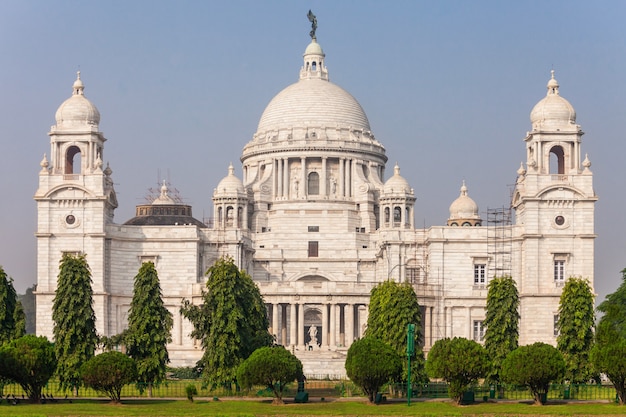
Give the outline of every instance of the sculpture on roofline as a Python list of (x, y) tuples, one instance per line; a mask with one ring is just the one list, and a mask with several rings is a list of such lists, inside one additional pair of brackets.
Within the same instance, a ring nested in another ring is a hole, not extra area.
[(316, 36), (317, 22), (316, 16), (313, 14), (311, 10), (310, 9), (307, 15), (307, 16), (309, 20), (312, 24), (312, 29), (310, 32), (310, 36), (312, 40), (316, 40)]

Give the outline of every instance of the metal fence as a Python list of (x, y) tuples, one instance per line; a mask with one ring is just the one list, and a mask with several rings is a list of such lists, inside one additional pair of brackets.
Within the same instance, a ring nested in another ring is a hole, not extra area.
[[(589, 401), (600, 400), (614, 400), (616, 395), (615, 390), (612, 385), (588, 384), (551, 384), (547, 396), (547, 400), (585, 400)], [(526, 386), (504, 385), (473, 385), (470, 390), (474, 395), (475, 401), (502, 400), (533, 400), (530, 390)], [(446, 383), (435, 383), (437, 382), (420, 385), (413, 385), (412, 398), (422, 398), (426, 399), (433, 398), (448, 398), (448, 389)], [(389, 386), (389, 395), (399, 398), (407, 398), (406, 384), (394, 384)]]
[[(272, 397), (272, 391), (261, 385), (249, 390), (241, 390), (233, 386), (231, 390), (221, 387), (210, 389), (200, 380), (168, 380), (152, 387), (152, 398), (186, 398), (186, 386), (195, 385), (197, 392), (196, 397), (246, 396)], [(552, 384), (547, 395), (547, 400), (614, 400), (616, 395), (614, 388), (610, 385), (592, 385)], [(332, 380), (328, 379), (318, 380), (309, 377), (306, 382), (305, 389), (311, 397), (342, 397), (363, 396), (362, 390), (349, 380)], [(502, 400), (533, 400), (528, 387), (508, 385), (476, 385), (471, 388), (475, 401)], [(412, 384), (412, 399), (448, 398), (448, 388), (444, 382), (432, 382), (425, 384)], [(43, 389), (44, 400), (54, 401), (74, 398), (73, 392), (61, 390), (58, 380), (52, 380)], [(131, 398), (148, 398), (148, 390), (144, 384), (129, 384), (122, 389), (122, 397)], [(383, 388), (383, 394), (389, 398), (407, 398), (407, 384), (389, 384)], [(7, 384), (0, 387), (0, 396), (21, 398), (26, 395), (18, 384)], [(81, 387), (78, 391), (78, 398), (94, 398), (105, 397), (105, 395), (94, 390)], [(297, 382), (285, 385), (284, 393), (286, 397), (294, 396), (297, 390)]]

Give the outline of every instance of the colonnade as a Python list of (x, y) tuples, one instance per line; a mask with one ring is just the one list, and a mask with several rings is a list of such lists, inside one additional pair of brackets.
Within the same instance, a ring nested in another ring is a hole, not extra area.
[[(287, 347), (293, 347), (299, 350), (314, 349), (333, 350), (343, 347), (349, 347), (355, 339), (363, 336), (365, 320), (361, 316), (359, 307), (367, 305), (359, 303), (274, 303), (268, 305), (270, 321), (270, 333), (274, 335), (277, 343)], [(317, 343), (311, 343), (312, 336), (317, 339)], [(315, 336), (312, 335), (312, 327), (316, 327)]]
[[(348, 158), (331, 158), (331, 164), (338, 169), (337, 178), (328, 174), (330, 165), (327, 156), (309, 158), (302, 156), (300, 160), (300, 171), (298, 175), (292, 175), (290, 171), (291, 165), (298, 158), (278, 158), (273, 161), (273, 189), (275, 198), (304, 198), (310, 195), (329, 197), (352, 197), (354, 192), (352, 183), (355, 176), (354, 172), (356, 165), (356, 160)], [(317, 190), (309, 190), (309, 177), (310, 173), (317, 173), (319, 182)], [(315, 168), (311, 168), (311, 161), (316, 161)], [(321, 169), (318, 163), (321, 159)]]
[(411, 201), (407, 201), (407, 199), (397, 199), (400, 201), (387, 201), (381, 198), (380, 205), (382, 212), (382, 227), (387, 228), (397, 227), (413, 229), (415, 227), (414, 222), (414, 207)]

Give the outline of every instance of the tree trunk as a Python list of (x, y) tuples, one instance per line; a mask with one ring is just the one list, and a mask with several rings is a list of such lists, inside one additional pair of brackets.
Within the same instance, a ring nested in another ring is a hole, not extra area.
[(626, 399), (626, 386), (625, 384), (621, 384), (620, 386), (615, 385), (618, 403), (621, 406), (623, 406)]

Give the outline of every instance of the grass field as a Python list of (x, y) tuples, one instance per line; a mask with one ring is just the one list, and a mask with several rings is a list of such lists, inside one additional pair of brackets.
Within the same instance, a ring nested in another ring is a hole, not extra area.
[(52, 404), (32, 405), (21, 402), (17, 405), (11, 405), (4, 401), (0, 406), (0, 416), (8, 417), (75, 416), (162, 416), (167, 417), (190, 416), (234, 417), (261, 416), (491, 416), (609, 416), (626, 415), (626, 408), (607, 402), (590, 403), (574, 402), (550, 402), (544, 406), (536, 406), (528, 402), (492, 402), (458, 407), (453, 405), (448, 401), (413, 401), (410, 407), (404, 402), (394, 401), (378, 405), (371, 405), (361, 399), (329, 399), (322, 401), (318, 398), (313, 398), (309, 403), (297, 404), (289, 401), (284, 405), (272, 405), (270, 399), (256, 399), (247, 400), (226, 398), (215, 402), (211, 399), (200, 399), (195, 401), (158, 399), (157, 400), (131, 399), (124, 400), (122, 404), (114, 405), (105, 400), (76, 400), (71, 403), (66, 400), (60, 400)]

